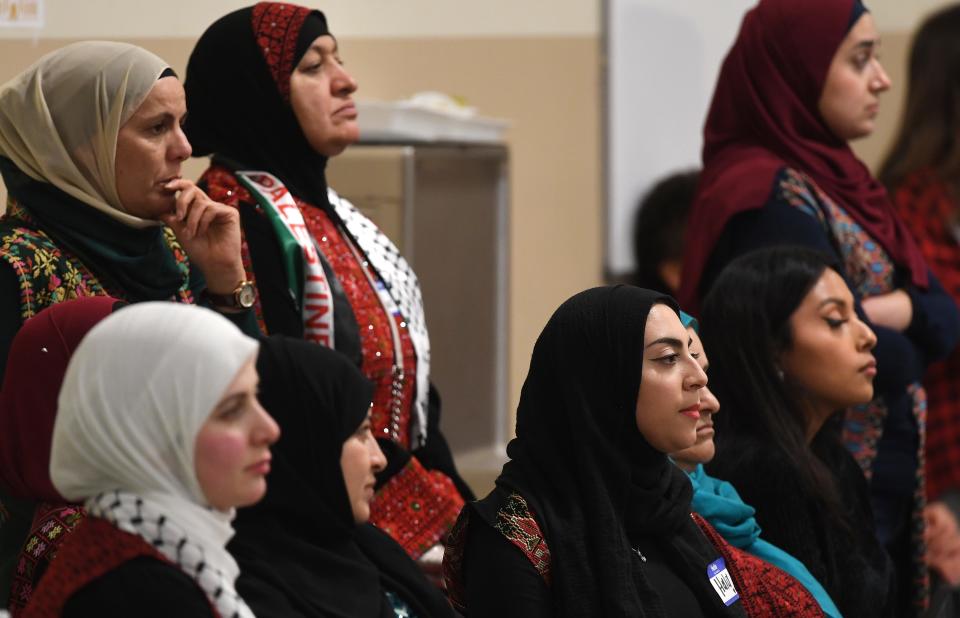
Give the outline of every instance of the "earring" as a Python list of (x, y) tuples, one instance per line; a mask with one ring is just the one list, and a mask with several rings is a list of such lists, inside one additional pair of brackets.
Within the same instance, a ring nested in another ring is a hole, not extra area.
[(784, 381), (784, 373), (783, 371), (779, 366), (775, 366), (775, 372), (778, 379), (782, 382)]

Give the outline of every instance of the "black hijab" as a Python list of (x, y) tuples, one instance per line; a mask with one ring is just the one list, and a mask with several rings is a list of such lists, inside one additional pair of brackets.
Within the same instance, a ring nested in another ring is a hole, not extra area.
[(215, 161), (233, 169), (265, 170), (279, 177), (292, 192), (315, 206), (329, 210), (325, 172), (327, 157), (316, 152), (308, 143), (289, 103), (290, 75), (317, 36), (330, 35), (325, 17), (320, 11), (285, 3), (262, 2), (233, 12), (214, 22), (199, 39), (190, 57), (184, 84), (189, 114), (184, 130), (193, 147), (194, 156), (215, 155)]
[[(709, 616), (740, 615), (739, 603), (726, 609), (706, 578), (707, 566), (720, 556), (691, 519), (692, 488), (685, 474), (645, 440), (636, 427), (636, 404), (641, 378), (646, 321), (653, 304), (662, 303), (677, 311), (676, 302), (667, 295), (630, 286), (593, 288), (573, 296), (556, 310), (536, 342), (518, 410), (516, 437), (508, 446), (509, 461), (496, 483), (505, 491), (517, 491), (528, 501), (545, 530), (551, 554), (551, 591), (557, 616), (647, 617), (664, 615), (663, 605), (643, 573), (632, 547), (639, 538), (656, 538), (675, 573), (689, 585)], [(474, 507), (485, 520), (492, 521), (482, 502)]]
[(265, 498), (254, 506), (240, 511), (234, 525), (237, 533), (228, 547), (242, 569), (236, 586), (256, 616), (289, 615), (361, 618), (394, 616), (383, 592), (388, 590), (407, 602), (420, 618), (453, 615), (445, 599), (425, 578), (417, 566), (393, 540), (369, 524), (355, 525), (340, 463), (342, 446), (366, 418), (374, 388), (346, 358), (329, 348), (300, 340), (278, 336), (262, 340), (257, 366), (261, 381), (260, 400), (282, 428), (281, 438), (273, 448), (273, 465)]

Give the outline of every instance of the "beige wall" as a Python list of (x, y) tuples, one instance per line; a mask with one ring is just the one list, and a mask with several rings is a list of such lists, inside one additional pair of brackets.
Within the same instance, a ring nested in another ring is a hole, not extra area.
[[(594, 0), (392, 0), (326, 0), (302, 3), (324, 10), (337, 37), (392, 38), (445, 38), (503, 36), (594, 36), (598, 33), (599, 3)], [(231, 10), (253, 4), (254, 0), (106, 0), (45, 0), (46, 25), (39, 32), (0, 27), (0, 38), (119, 38), (195, 38), (213, 21)]]

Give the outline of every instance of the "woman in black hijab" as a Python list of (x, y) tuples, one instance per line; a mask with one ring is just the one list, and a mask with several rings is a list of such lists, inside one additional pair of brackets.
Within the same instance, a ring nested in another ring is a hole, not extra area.
[[(239, 210), (244, 237), (243, 262), (259, 293), (254, 308), (264, 332), (303, 338), (334, 349), (351, 359), (373, 384), (372, 426), (389, 460), (374, 501), (371, 522), (390, 534), (415, 559), (432, 556), (453, 524), (470, 490), (457, 474), (449, 449), (439, 429), (440, 401), (430, 382), (430, 346), (418, 278), (391, 241), (364, 215), (326, 186), (326, 161), (358, 139), (357, 113), (352, 98), (358, 84), (344, 67), (337, 43), (322, 12), (289, 3), (261, 2), (221, 17), (203, 33), (190, 57), (185, 85), (190, 114), (185, 127), (197, 156), (212, 155), (212, 162), (199, 183), (210, 195)], [(430, 506), (420, 511), (412, 510), (411, 504)]]
[(424, 618), (453, 616), (449, 605), (397, 543), (367, 522), (374, 474), (384, 466), (383, 456), (371, 434), (369, 416), (372, 386), (346, 358), (324, 347), (299, 340), (277, 336), (263, 340), (256, 366), (261, 379), (260, 400), (284, 431), (275, 448), (267, 497), (254, 507), (240, 511), (234, 526), (237, 532), (228, 548), (245, 571), (236, 584), (257, 618), (323, 617), (378, 618), (413, 615)]
[(669, 616), (743, 616), (735, 573), (725, 571), (720, 551), (705, 537), (702, 521), (691, 516), (691, 484), (666, 456), (672, 445), (695, 443), (700, 391), (707, 379), (688, 347), (689, 339), (671, 297), (631, 286), (594, 288), (568, 299), (553, 315), (537, 341), (519, 404), (515, 439), (507, 447), (511, 461), (505, 465), (493, 493), (465, 509), (451, 535), (444, 563), (445, 580), (456, 607), (471, 616), (577, 616), (632, 617)]

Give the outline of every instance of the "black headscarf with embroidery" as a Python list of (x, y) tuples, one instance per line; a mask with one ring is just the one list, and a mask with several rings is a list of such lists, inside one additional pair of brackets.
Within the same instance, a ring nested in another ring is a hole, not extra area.
[(193, 156), (214, 155), (217, 162), (234, 169), (265, 170), (277, 176), (295, 194), (315, 206), (329, 210), (325, 172), (327, 157), (316, 152), (307, 141), (290, 104), (290, 76), (317, 36), (330, 35), (325, 16), (319, 11), (287, 3), (262, 2), (233, 12), (214, 22), (199, 39), (190, 57), (184, 85), (189, 113), (184, 129), (193, 147)]
[(368, 414), (374, 387), (346, 357), (323, 346), (297, 339), (277, 336), (263, 339), (257, 362), (261, 390), (259, 399), (281, 427), (281, 438), (272, 449), (273, 463), (265, 498), (251, 508), (241, 509), (234, 524), (236, 535), (228, 547), (242, 569), (236, 586), (256, 616), (331, 616), (357, 618), (380, 618), (395, 615), (383, 591), (395, 593), (421, 618), (452, 616), (448, 603), (398, 544), (370, 524), (355, 525), (340, 462), (343, 443), (356, 431)]
[(573, 296), (556, 310), (536, 342), (518, 409), (516, 435), (506, 449), (510, 459), (496, 483), (503, 489), (520, 492), (534, 510), (547, 538), (551, 559), (551, 592), (556, 616), (648, 617), (665, 615), (661, 600), (645, 577), (631, 539), (656, 536), (673, 571), (690, 586), (708, 615), (739, 615), (740, 607), (725, 608), (706, 578), (707, 566), (719, 556), (691, 518), (692, 488), (687, 478), (664, 454), (651, 446), (636, 427), (636, 404), (641, 382), (646, 321), (651, 308), (659, 302), (678, 312), (675, 300), (660, 293), (631, 286), (593, 288)]

